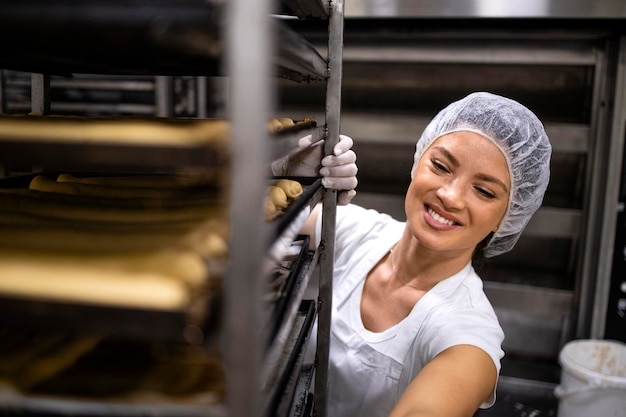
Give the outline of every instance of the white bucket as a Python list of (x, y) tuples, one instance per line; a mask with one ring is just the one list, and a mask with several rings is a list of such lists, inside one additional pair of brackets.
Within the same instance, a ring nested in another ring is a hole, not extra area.
[(626, 417), (626, 344), (621, 342), (606, 340), (576, 340), (566, 344), (560, 352), (559, 361), (562, 369), (560, 385), (555, 388), (555, 395), (559, 400), (558, 417)]

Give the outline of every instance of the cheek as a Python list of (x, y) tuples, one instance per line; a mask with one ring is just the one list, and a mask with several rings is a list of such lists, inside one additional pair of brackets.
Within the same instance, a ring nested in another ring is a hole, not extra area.
[(407, 203), (411, 203), (414, 204), (416, 199), (417, 199), (422, 195), (424, 191), (423, 182), (423, 177), (416, 175), (410, 183), (407, 189), (406, 193), (406, 197)]
[(508, 206), (507, 205), (503, 205), (499, 210), (496, 210), (496, 214), (494, 216), (494, 226), (492, 230), (494, 230), (497, 228), (499, 228), (502, 221), (507, 211)]

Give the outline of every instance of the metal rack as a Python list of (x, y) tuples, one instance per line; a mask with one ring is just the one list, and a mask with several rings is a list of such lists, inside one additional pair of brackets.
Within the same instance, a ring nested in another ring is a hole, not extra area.
[[(31, 113), (45, 115), (50, 111), (50, 75), (75, 73), (135, 76), (142, 80), (156, 76), (143, 87), (160, 95), (163, 106), (155, 105), (156, 116), (173, 116), (167, 104), (173, 76), (227, 76), (230, 92), (227, 104), (227, 118), (231, 122), (232, 150), (229, 203), (231, 221), (229, 263), (223, 296), (223, 331), (220, 342), (225, 354), (227, 402), (217, 406), (167, 409), (173, 414), (245, 417), (274, 415), (271, 407), (280, 407), (282, 413), (294, 414), (291, 404), (281, 400), (274, 380), (289, 380), (291, 393), (298, 393), (297, 412), (314, 407), (318, 416), (325, 416), (334, 234), (336, 191), (325, 190), (315, 193), (279, 236), (292, 233), (317, 201), (323, 202), (322, 242), (319, 250), (307, 257), (292, 300), (272, 341), (259, 330), (267, 327), (267, 315), (262, 304), (264, 284), (259, 274), (267, 262), (268, 238), (277, 232), (266, 224), (262, 216), (266, 180), (263, 174), (271, 160), (293, 150), (299, 137), (309, 133), (318, 139), (325, 138), (325, 153), (331, 151), (339, 136), (341, 93), (344, 1), (283, 1), (296, 19), (319, 19), (328, 21), (327, 58), (322, 57), (312, 45), (283, 24), (284, 17), (272, 14), (277, 6), (272, 0), (250, 2), (243, 0), (209, 2), (196, 0), (117, 2), (90, 0), (76, 2), (31, 0), (18, 5), (0, 4), (0, 33), (4, 36), (19, 36), (23, 43), (6, 47), (0, 55), (0, 68), (31, 72)], [(172, 159), (171, 149), (125, 147), (115, 144), (105, 146), (105, 152), (91, 160), (79, 157), (88, 147), (54, 143), (39, 152), (37, 143), (9, 143), (2, 141), (2, 163), (62, 164), (77, 168), (128, 165), (150, 168), (163, 168), (173, 164), (204, 165), (210, 158), (194, 149), (179, 149), (180, 154)], [(270, 138), (266, 127), (275, 110), (275, 80), (279, 77), (295, 82), (325, 82), (327, 96), (322, 125), (305, 130)], [(316, 314), (320, 324), (315, 369), (315, 400), (310, 404), (306, 379), (312, 380), (313, 370), (308, 366), (300, 372), (301, 358), (290, 355), (289, 377), (283, 376), (277, 368), (284, 366), (283, 352), (290, 343), (306, 341), (306, 330), (297, 326), (310, 326)], [(36, 401), (17, 397), (2, 402), (6, 405), (36, 412), (45, 411), (70, 412), (150, 413), (150, 404), (127, 407), (115, 405), (98, 409), (103, 404), (76, 404), (72, 402)], [(316, 265), (320, 271), (320, 297), (312, 303), (302, 300), (303, 291)], [(155, 151), (164, 153), (162, 158), (143, 158)], [(128, 36), (115, 37), (120, 30)], [(75, 34), (62, 28), (76, 28)], [(15, 314), (19, 314), (19, 306), (13, 306)]]

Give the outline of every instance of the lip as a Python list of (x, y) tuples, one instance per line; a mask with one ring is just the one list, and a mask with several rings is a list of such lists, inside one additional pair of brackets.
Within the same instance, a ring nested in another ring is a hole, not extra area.
[[(424, 208), (424, 217), (426, 222), (432, 227), (441, 230), (449, 230), (464, 225), (457, 218), (445, 212), (440, 208), (436, 206), (428, 204), (425, 204)], [(453, 224), (449, 225), (443, 224), (437, 221), (430, 215), (429, 210), (432, 210), (440, 216), (446, 219), (453, 221)]]

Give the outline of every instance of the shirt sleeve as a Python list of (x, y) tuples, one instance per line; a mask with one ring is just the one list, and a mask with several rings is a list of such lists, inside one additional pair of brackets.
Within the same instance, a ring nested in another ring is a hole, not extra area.
[[(490, 356), (496, 368), (498, 376), (501, 368), (501, 359), (505, 356), (501, 346), (504, 339), (504, 333), (496, 318), (487, 312), (476, 309), (467, 308), (458, 310), (450, 314), (439, 312), (445, 319), (440, 321), (439, 326), (431, 326), (423, 340), (428, 340), (427, 344), (421, 352), (421, 363), (427, 363), (444, 350), (450, 347), (460, 345), (470, 345), (478, 347)], [(495, 390), (489, 399), (482, 404), (481, 408), (491, 407), (495, 402)]]

